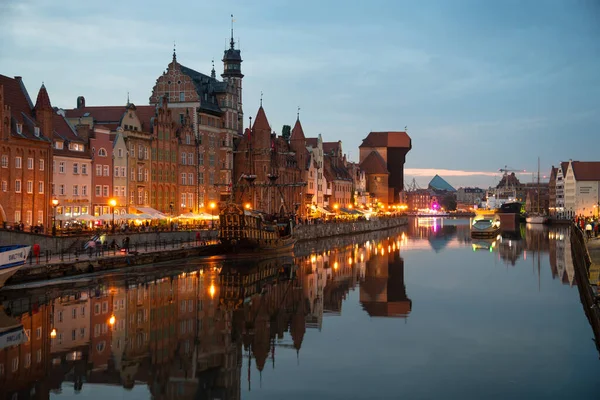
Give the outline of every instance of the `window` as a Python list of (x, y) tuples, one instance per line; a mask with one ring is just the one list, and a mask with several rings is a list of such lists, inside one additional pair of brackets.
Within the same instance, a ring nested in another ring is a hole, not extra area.
[(130, 149), (130, 153), (131, 157), (135, 157), (135, 148), (134, 144), (131, 144)]
[(64, 312), (60, 311), (58, 313), (58, 320), (59, 322), (63, 322), (63, 313)]
[(209, 154), (209, 166), (214, 166), (215, 164), (215, 155), (213, 154)]
[(79, 164), (77, 163), (73, 163), (73, 174), (79, 174)]
[(82, 196), (86, 196), (88, 195), (87, 190), (87, 185), (82, 185), (81, 190), (81, 194)]
[(138, 155), (139, 157), (143, 157), (144, 147), (142, 145), (138, 145)]
[(109, 171), (109, 167), (108, 165), (104, 165), (103, 168), (103, 176), (108, 176), (106, 177), (110, 176)]
[(15, 183), (15, 191), (16, 193), (20, 193), (21, 191), (21, 180), (16, 180)]
[(107, 156), (107, 152), (104, 148), (100, 148), (98, 151), (98, 156), (105, 157)]
[(138, 189), (138, 204), (143, 204), (143, 191), (140, 189)]
[(188, 133), (188, 135), (186, 135), (185, 139), (185, 143), (188, 145), (192, 144), (191, 143), (191, 137)]
[(86, 163), (82, 163), (81, 166), (81, 172), (83, 175), (87, 175), (87, 165)]
[(104, 185), (103, 188), (103, 196), (105, 197), (109, 197), (109, 187), (108, 185)]
[(118, 197), (119, 195), (119, 188), (118, 186), (114, 186), (113, 191), (113, 195), (114, 197)]
[(61, 196), (65, 195), (65, 186), (64, 184), (60, 184), (59, 187), (59, 195), (61, 195)]
[(131, 168), (131, 178), (129, 178), (133, 181), (135, 181), (135, 168)]
[(1, 188), (2, 192), (7, 192), (8, 188), (7, 181), (2, 181), (2, 183)]
[(123, 157), (123, 149), (121, 148), (120, 147), (117, 151), (118, 157), (121, 158)]
[(43, 194), (44, 192), (44, 182), (42, 181), (38, 181), (38, 192), (39, 194)]
[(101, 196), (101, 193), (102, 189), (100, 185), (96, 185), (95, 188), (95, 194), (97, 197)]
[(81, 316), (85, 316), (86, 312), (86, 306), (82, 306), (81, 309)]
[(147, 182), (148, 180), (148, 170), (146, 167), (144, 170), (144, 181)]
[(26, 219), (25, 223), (28, 225), (31, 225), (32, 223), (32, 212), (33, 211), (29, 210), (27, 211), (26, 212)]
[(149, 159), (148, 152), (148, 147), (144, 147), (144, 159)]
[(95, 315), (99, 315), (100, 313), (101, 308), (99, 307), (101, 307), (99, 303), (96, 303), (94, 306), (94, 313)]
[(134, 202), (135, 197), (135, 193), (132, 189), (130, 192), (130, 203), (133, 204)]
[(28, 170), (33, 170), (34, 168), (34, 159), (32, 158), (28, 158), (27, 162), (27, 166)]
[(65, 172), (65, 163), (64, 161), (60, 161), (59, 164), (59, 168), (58, 172), (62, 174), (66, 173)]
[[(180, 92), (179, 95), (179, 101), (183, 102), (184, 100), (185, 102), (185, 94), (184, 92)], [(183, 115), (182, 113), (181, 115)]]
[(187, 197), (185, 193), (182, 193), (181, 196), (181, 205), (182, 207), (186, 207), (186, 203)]
[(44, 218), (43, 210), (38, 210), (38, 217), (37, 222), (38, 224), (42, 224), (44, 219), (43, 216)]
[(15, 211), (15, 222), (21, 222), (21, 212), (19, 211)]
[(20, 157), (16, 157), (15, 160), (15, 168), (20, 169), (22, 168), (22, 158)]
[(204, 174), (203, 172), (199, 172), (198, 177), (198, 184), (203, 185), (204, 185)]
[(20, 358), (16, 357), (12, 359), (12, 372), (16, 372), (18, 370), (19, 364), (19, 359)]
[(143, 181), (143, 169), (144, 168), (140, 167), (138, 169), (138, 181), (141, 182)]
[(186, 165), (187, 163), (187, 153), (182, 153), (181, 156), (181, 163), (182, 165)]
[(121, 177), (124, 177), (125, 179), (126, 175), (126, 167), (121, 167)]
[(182, 173), (181, 176), (181, 184), (183, 185), (187, 185), (187, 175), (186, 173)]
[(193, 185), (194, 180), (193, 179), (193, 173), (188, 173), (188, 179), (189, 185)]
[(59, 141), (55, 142), (55, 149), (61, 150), (65, 147), (63, 147), (63, 143), (64, 142)]
[(102, 165), (96, 165), (96, 176), (102, 176)]
[(209, 183), (210, 185), (214, 185), (214, 172), (209, 172)]
[(182, 126), (184, 123), (184, 115), (185, 114), (181, 113), (179, 115), (179, 121)]
[(80, 143), (71, 143), (73, 142), (69, 143), (69, 149), (75, 151), (84, 151), (84, 145)]
[(79, 194), (79, 186), (77, 185), (73, 185), (73, 194), (74, 196), (78, 196)]
[(1, 164), (2, 168), (8, 168), (8, 156), (6, 155), (2, 155), (1, 160)]
[(114, 168), (113, 176), (115, 177), (119, 177), (119, 175), (120, 167), (116, 166)]
[(29, 368), (31, 364), (31, 353), (27, 353), (25, 356), (25, 361), (24, 366), (25, 368)]
[(194, 153), (189, 153), (188, 156), (188, 163), (189, 165), (193, 165), (194, 164), (193, 159), (194, 161), (193, 154)]

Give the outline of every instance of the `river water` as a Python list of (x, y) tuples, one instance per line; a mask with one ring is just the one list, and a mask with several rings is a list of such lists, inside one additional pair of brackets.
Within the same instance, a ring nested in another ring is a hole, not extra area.
[(4, 288), (0, 292), (0, 326), (22, 325), (30, 339), (19, 345), (0, 349), (0, 399), (108, 399), (398, 399), (466, 398), (481, 399), (596, 399), (600, 397), (600, 361), (580, 299), (566, 230), (524, 227), (518, 232), (491, 240), (471, 241), (468, 220), (436, 219), (413, 219), (405, 228), (297, 245), (296, 256), (247, 261), (195, 260)]

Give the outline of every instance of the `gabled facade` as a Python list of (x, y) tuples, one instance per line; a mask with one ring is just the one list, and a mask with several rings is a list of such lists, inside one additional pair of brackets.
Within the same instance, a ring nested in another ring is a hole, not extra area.
[(182, 125), (178, 130), (177, 134), (179, 149), (179, 168), (180, 182), (178, 186), (179, 193), (180, 209), (180, 213), (191, 212), (198, 212), (205, 207), (204, 200), (204, 195), (205, 191), (202, 192), (202, 196), (200, 196), (200, 187), (205, 188), (203, 182), (201, 187), (198, 181), (198, 175), (199, 171), (197, 147), (191, 117), (189, 113), (187, 113)]
[(312, 168), (315, 190), (311, 202), (316, 207), (324, 207), (324, 189), (325, 187), (323, 173), (323, 159), (324, 155), (323, 150), (323, 141), (320, 133), (317, 138), (309, 138), (306, 140), (307, 144), (307, 148), (310, 152), (313, 164), (311, 167)]
[[(53, 196), (58, 200), (59, 204), (56, 210), (58, 216), (62, 214), (68, 217), (74, 217), (84, 214), (90, 214), (92, 177), (90, 149), (86, 137), (80, 137), (73, 128), (61, 114), (55, 113), (53, 117), (54, 132), (53, 137), (54, 144), (53, 161)], [(105, 172), (110, 173), (108, 165)]]
[[(109, 201), (118, 197), (121, 193), (122, 188), (113, 185), (114, 179), (122, 173), (121, 169), (114, 168), (114, 162), (115, 156), (113, 152), (113, 142), (110, 136), (110, 129), (101, 125), (95, 125), (89, 137), (89, 146), (91, 150), (92, 160), (92, 167), (90, 173), (92, 177), (91, 189), (92, 203), (92, 215), (97, 216), (113, 213), (114, 211)], [(82, 126), (77, 127), (79, 132), (83, 131)], [(90, 129), (88, 125), (84, 125), (86, 129)]]
[(128, 183), (128, 166), (127, 147), (122, 131), (110, 135), (112, 141), (113, 178), (113, 196), (116, 202), (116, 213), (123, 215), (127, 213), (128, 195)]
[(51, 203), (52, 163), (53, 112), (45, 85), (40, 88), (35, 106), (34, 106), (20, 77), (10, 78), (0, 74), (0, 223), (10, 226), (22, 223), (26, 228), (41, 224), (46, 228), (50, 226), (52, 221)]
[(597, 217), (599, 212), (600, 202), (600, 161), (594, 162), (571, 161), (568, 164), (564, 181), (565, 203), (565, 210), (569, 216)]
[[(311, 155), (307, 148), (307, 141), (298, 115), (298, 117), (295, 124), (291, 132), (289, 143), (290, 149), (294, 152), (295, 158), (299, 172), (299, 183), (304, 181), (307, 185), (301, 190), (298, 198), (299, 202), (297, 209), (297, 215), (301, 218), (307, 217), (310, 211), (307, 207), (311, 205), (314, 194), (314, 183), (311, 190), (311, 184), (310, 180), (311, 164)], [(315, 172), (313, 166), (312, 171)]]
[(333, 209), (342, 208), (347, 208), (351, 204), (353, 181), (345, 164), (345, 157), (339, 157), (333, 153), (333, 155), (326, 154), (324, 158), (324, 173), (327, 180), (327, 187), (332, 190), (329, 199), (328, 206)]

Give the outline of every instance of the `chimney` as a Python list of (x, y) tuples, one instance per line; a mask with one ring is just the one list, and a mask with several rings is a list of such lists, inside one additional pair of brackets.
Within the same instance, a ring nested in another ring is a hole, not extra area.
[(85, 108), (85, 100), (84, 96), (78, 96), (77, 99), (77, 109)]

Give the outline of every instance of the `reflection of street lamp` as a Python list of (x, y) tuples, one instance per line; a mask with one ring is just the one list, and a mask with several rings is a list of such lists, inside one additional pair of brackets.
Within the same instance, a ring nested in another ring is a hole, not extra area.
[(53, 221), (52, 232), (52, 236), (55, 236), (56, 234), (56, 208), (59, 203), (58, 199), (54, 198), (51, 202), (53, 207)]
[(246, 203), (245, 206), (245, 208), (249, 210), (251, 208), (251, 204), (250, 203)]
[(110, 326), (113, 327), (116, 321), (116, 319), (114, 315), (110, 315), (112, 316), (110, 317), (108, 323), (109, 321)]
[(113, 234), (115, 231), (115, 207), (117, 203), (118, 202), (114, 199), (111, 199), (109, 202), (110, 206), (112, 206), (112, 228), (111, 230)]
[(211, 229), (214, 229), (214, 210), (216, 206), (217, 205), (213, 202), (212, 201), (209, 205), (209, 206), (211, 210)]
[(56, 329), (54, 328), (53, 328), (50, 333), (50, 336), (53, 340), (56, 337), (57, 333)]

